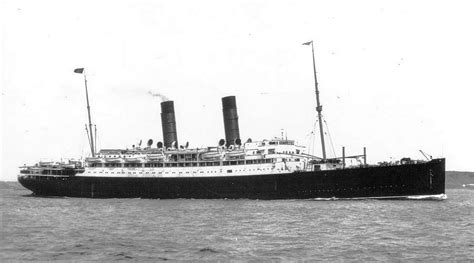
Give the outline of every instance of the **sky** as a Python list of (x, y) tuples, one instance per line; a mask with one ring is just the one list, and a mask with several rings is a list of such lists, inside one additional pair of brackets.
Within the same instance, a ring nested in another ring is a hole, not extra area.
[[(178, 136), (179, 142), (189, 141), (190, 147), (215, 146), (224, 135), (221, 96), (236, 95), (241, 137), (255, 140), (270, 139), (283, 133), (321, 156), (317, 129), (311, 48), (300, 44), (313, 40), (320, 93), (326, 132), (326, 146), (329, 157), (340, 156), (342, 146), (346, 146), (346, 154), (361, 154), (363, 147), (367, 147), (368, 163), (408, 158), (423, 159), (420, 149), (434, 157), (447, 157), (447, 170), (474, 171), (471, 152), (474, 148), (472, 115), (474, 111), (474, 36), (472, 32), (474, 4), (469, 1), (173, 1), (122, 0), (110, 1), (45, 1), (3, 0), (0, 7), (1, 40), (1, 139), (2, 151), (0, 180), (16, 180), (19, 166), (45, 160), (84, 157), (90, 155), (84, 125), (87, 121), (83, 75), (73, 73), (74, 68), (85, 67), (87, 76), (93, 123), (97, 125), (98, 148), (125, 148), (151, 138), (156, 142), (162, 140), (159, 99), (149, 93), (161, 93), (175, 102)], [(316, 132), (316, 140), (312, 139), (312, 129)]]

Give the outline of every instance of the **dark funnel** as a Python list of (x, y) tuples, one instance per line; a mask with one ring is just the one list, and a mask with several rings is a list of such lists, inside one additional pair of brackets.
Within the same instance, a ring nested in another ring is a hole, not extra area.
[(172, 101), (166, 101), (161, 103), (161, 117), (162, 123), (163, 139), (164, 147), (167, 148), (171, 147), (173, 142), (175, 141), (176, 143), (176, 147), (178, 147), (177, 133), (175, 116), (174, 109), (174, 102)]
[(236, 139), (240, 138), (238, 121), (238, 117), (235, 96), (228, 96), (222, 98), (223, 113), (226, 143), (227, 147), (234, 144)]

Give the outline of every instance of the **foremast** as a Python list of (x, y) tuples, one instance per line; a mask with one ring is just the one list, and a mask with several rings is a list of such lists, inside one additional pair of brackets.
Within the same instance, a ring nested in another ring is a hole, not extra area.
[(312, 50), (313, 68), (314, 72), (315, 90), (316, 99), (317, 105), (316, 110), (318, 114), (319, 127), (320, 133), (322, 150), (323, 158), (324, 162), (326, 159), (326, 153), (325, 146), (323, 129), (322, 116), (322, 105), (320, 104), (319, 93), (317, 78), (315, 60), (314, 50), (313, 41), (308, 42), (302, 44), (304, 45), (311, 45)]
[(84, 68), (78, 68), (73, 71), (76, 73), (82, 74), (84, 77), (85, 89), (86, 97), (87, 107), (89, 126), (90, 139), (89, 140), (91, 151), (92, 157), (96, 157), (95, 156), (94, 137), (93, 134), (91, 117), (89, 101), (88, 94), (87, 80)]

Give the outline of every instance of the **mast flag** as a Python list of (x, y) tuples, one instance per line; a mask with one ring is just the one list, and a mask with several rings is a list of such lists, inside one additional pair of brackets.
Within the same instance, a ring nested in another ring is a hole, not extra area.
[(312, 44), (313, 41), (309, 41), (309, 42), (304, 43), (301, 45), (308, 45)]
[(84, 68), (76, 68), (75, 70), (74, 68), (74, 73), (77, 73), (82, 74), (84, 70)]

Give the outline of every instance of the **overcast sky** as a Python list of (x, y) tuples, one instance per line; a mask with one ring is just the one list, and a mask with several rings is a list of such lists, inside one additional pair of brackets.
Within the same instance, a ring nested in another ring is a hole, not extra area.
[[(180, 143), (189, 141), (191, 147), (216, 145), (219, 139), (224, 137), (221, 97), (234, 94), (237, 98), (241, 138), (258, 140), (280, 136), (282, 128), (289, 137), (308, 147), (311, 143), (310, 135), (316, 120), (314, 88), (310, 47), (300, 44), (314, 39), (319, 84), (324, 117), (327, 122), (332, 140), (327, 139), (328, 156), (340, 155), (343, 144), (348, 154), (360, 154), (366, 145), (369, 163), (405, 157), (421, 159), (420, 149), (436, 157), (447, 157), (447, 170), (474, 170), (473, 154), (474, 70), (474, 11), (472, 1), (226, 1), (88, 1), (31, 1), (5, 0), (1, 2), (2, 48), (1, 56), (2, 122), (2, 169), (0, 180), (16, 180), (18, 166), (44, 160), (89, 155), (84, 125), (87, 121), (83, 77), (73, 73), (74, 68), (85, 67), (88, 78), (93, 123), (98, 126), (98, 148), (125, 148), (151, 138), (155, 141), (162, 140), (159, 105), (160, 100), (148, 93), (160, 93), (175, 101), (178, 135)], [(319, 140), (316, 136), (316, 154), (321, 155)]]

